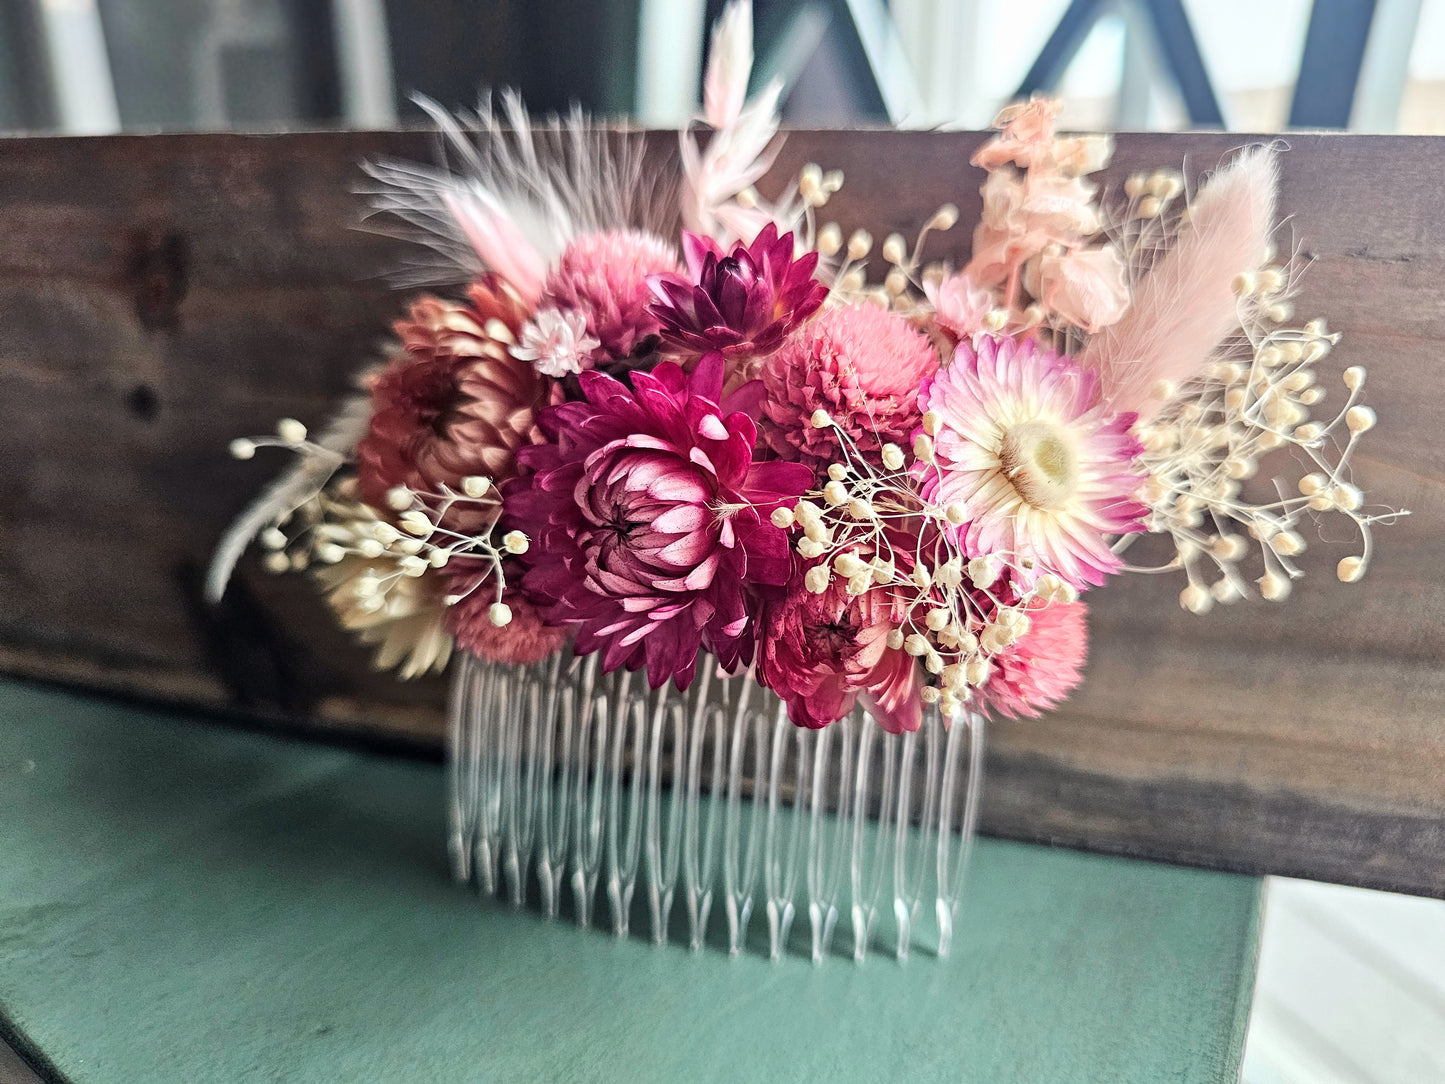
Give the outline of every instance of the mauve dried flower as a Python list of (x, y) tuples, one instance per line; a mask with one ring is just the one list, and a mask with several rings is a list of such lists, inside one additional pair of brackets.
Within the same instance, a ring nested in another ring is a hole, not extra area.
[[(500, 280), (491, 277), (471, 286), (465, 304), (428, 297), (414, 303), (408, 318), (395, 326), (404, 348), (371, 383), (373, 413), (365, 436), (355, 449), (362, 500), (376, 508), (385, 509), (389, 492), (399, 486), (423, 494), (437, 494), (443, 486), (459, 494), (467, 477), (483, 475), (497, 484), (515, 474), (515, 451), (531, 439), (536, 412), (548, 401), (548, 384), (529, 364), (512, 357), (508, 350), (527, 317), (521, 303)], [(474, 531), (487, 527), (495, 514), (481, 506), (461, 502), (450, 510), (446, 525), (451, 530)]]

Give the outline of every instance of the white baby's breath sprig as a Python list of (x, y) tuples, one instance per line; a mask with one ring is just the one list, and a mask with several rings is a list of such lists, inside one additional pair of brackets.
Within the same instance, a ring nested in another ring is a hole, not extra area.
[[(1283, 600), (1303, 573), (1296, 560), (1309, 546), (1302, 528), (1332, 516), (1349, 522), (1360, 550), (1337, 563), (1336, 576), (1343, 582), (1357, 582), (1368, 568), (1373, 548), (1372, 527), (1409, 513), (1402, 511), (1369, 512), (1351, 476), (1350, 461), (1361, 438), (1374, 425), (1374, 411), (1360, 402), (1365, 368), (1353, 365), (1343, 373), (1344, 402), (1320, 418), (1316, 409), (1330, 397), (1314, 368), (1339, 342), (1320, 319), (1290, 325), (1292, 277), (1289, 267), (1271, 264), (1239, 275), (1235, 281), (1248, 353), (1236, 358), (1224, 356), (1200, 379), (1184, 389), (1159, 389), (1168, 406), (1139, 432), (1150, 477), (1144, 497), (1150, 506), (1149, 530), (1170, 536), (1176, 555), (1164, 565), (1134, 571), (1184, 570), (1188, 581), (1180, 596), (1181, 607), (1198, 614), (1256, 593), (1270, 602)], [(1246, 491), (1266, 455), (1283, 449), (1293, 454), (1273, 461), (1297, 468), (1274, 479), (1272, 497)], [(1251, 553), (1258, 553), (1258, 575), (1247, 574), (1242, 567)], [(1138, 536), (1122, 537), (1115, 549), (1122, 551)]]
[(965, 519), (962, 507), (931, 503), (922, 496), (916, 469), (939, 470), (933, 461), (931, 438), (924, 432), (910, 452), (895, 444), (884, 443), (875, 457), (866, 456), (825, 410), (819, 409), (804, 424), (831, 430), (839, 448), (839, 461), (828, 468), (826, 483), (771, 516), (774, 526), (793, 531), (793, 546), (802, 558), (816, 562), (805, 575), (804, 588), (819, 595), (840, 581), (847, 595), (860, 596), (871, 591), (888, 591), (906, 617), (888, 635), (889, 646), (915, 656), (935, 682), (924, 690), (924, 699), (952, 715), (991, 674), (993, 657), (1014, 645), (1030, 629), (1030, 611), (1053, 602), (1073, 601), (1078, 594), (1056, 577), (1044, 576), (1025, 593), (1004, 596), (998, 591), (1010, 570), (1020, 570), (1029, 562), (1001, 552), (970, 560), (960, 547), (955, 530)]
[[(458, 491), (444, 485), (433, 493), (397, 486), (385, 494), (385, 509), (376, 509), (361, 501), (356, 478), (346, 476), (294, 506), (288, 505), (258, 534), (267, 570), (278, 572), (310, 570), (320, 578), (343, 625), (377, 646), (377, 668), (399, 668), (400, 677), (413, 677), (444, 666), (452, 645), (444, 626), (444, 609), (485, 588), (495, 595), (488, 616), (495, 626), (509, 623), (511, 612), (502, 599), (506, 588), (504, 557), (525, 553), (531, 542), (523, 532), (512, 529), (496, 539), (501, 497), (492, 479), (480, 475), (461, 478)], [(232, 443), (232, 454), (249, 459), (258, 447), (283, 446), (305, 456), (325, 455), (343, 461), (334, 452), (311, 444), (301, 423), (283, 418), (275, 436), (244, 438)], [(469, 533), (451, 528), (455, 511), (484, 526)], [(451, 594), (445, 594), (438, 572), (445, 568)]]

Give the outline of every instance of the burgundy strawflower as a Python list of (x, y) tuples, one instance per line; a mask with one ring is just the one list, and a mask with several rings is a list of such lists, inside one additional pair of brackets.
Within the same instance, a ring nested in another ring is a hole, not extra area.
[(597, 371), (584, 372), (579, 379), (583, 400), (552, 405), (538, 419), (544, 441), (518, 453), (522, 474), (504, 491), (505, 516), (534, 540), (524, 560), (531, 563), (522, 583), (549, 623), (574, 630), (578, 655), (600, 650), (603, 670), (645, 668), (653, 688), (672, 678), (681, 689), (691, 681), (699, 647), (707, 647), (727, 670), (751, 659), (755, 636), (753, 616), (761, 589), (786, 583), (790, 570), (789, 539), (767, 517), (782, 502), (795, 500), (810, 482), (809, 472), (795, 464), (753, 462), (754, 416), (759, 389), (751, 388), (722, 399), (723, 357), (715, 352), (703, 357), (690, 377), (676, 363), (664, 362), (651, 373), (633, 372), (631, 388)]
[(719, 350), (731, 361), (765, 355), (776, 349), (788, 334), (820, 308), (828, 289), (813, 277), (819, 257), (814, 251), (795, 259), (793, 233), (779, 236), (775, 225), (769, 223), (749, 246), (739, 242), (727, 254), (709, 237), (683, 232), (683, 249), (689, 275), (654, 275), (649, 282), (657, 299), (651, 310), (659, 321), (664, 350), (689, 357)]
[[(515, 336), (527, 318), (522, 304), (499, 279), (487, 278), (471, 286), (465, 304), (425, 296), (412, 305), (408, 318), (394, 325), (404, 348), (371, 383), (372, 413), (367, 433), (357, 446), (357, 469), (362, 499), (373, 508), (386, 509), (386, 492), (398, 486), (434, 494), (444, 485), (457, 492), (468, 475), (486, 476), (498, 483), (514, 475), (514, 451), (530, 439), (535, 413), (547, 402), (549, 383), (529, 365), (510, 356), (507, 345), (488, 330), (497, 320)], [(445, 526), (462, 531), (482, 530), (496, 514), (466, 501), (452, 506)]]
[(757, 678), (786, 702), (790, 720), (796, 725), (819, 729), (847, 715), (860, 698), (881, 726), (892, 733), (918, 729), (922, 718), (921, 675), (917, 660), (902, 650), (888, 647), (887, 636), (907, 619), (908, 609), (903, 599), (890, 588), (875, 586), (857, 596), (848, 594), (844, 577), (832, 577), (825, 592), (815, 595), (804, 584), (805, 567), (798, 567), (784, 595), (766, 607), (757, 663)]

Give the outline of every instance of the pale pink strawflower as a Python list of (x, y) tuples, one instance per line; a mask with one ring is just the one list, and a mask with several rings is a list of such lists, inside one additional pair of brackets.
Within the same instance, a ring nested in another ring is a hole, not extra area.
[(1087, 652), (1087, 606), (1082, 602), (1057, 602), (1028, 610), (1029, 630), (1012, 645), (991, 657), (990, 677), (978, 691), (981, 704), (991, 713), (1011, 717), (1034, 717), (1062, 702), (1080, 683)]
[(871, 305), (827, 309), (796, 332), (763, 364), (762, 377), (767, 394), (763, 432), (768, 445), (781, 457), (821, 469), (840, 459), (839, 441), (833, 427), (819, 428), (808, 422), (816, 410), (824, 409), (862, 455), (873, 460), (884, 443), (906, 444), (921, 419), (917, 396), (922, 385), (939, 367), (939, 355), (927, 336), (914, 329), (903, 317)]
[(600, 345), (600, 341), (587, 333), (585, 318), (578, 312), (549, 308), (540, 311), (523, 327), (519, 343), (512, 346), (510, 353), (516, 359), (531, 363), (536, 370), (544, 375), (559, 378), (582, 371), (592, 354)]
[(1078, 589), (1100, 584), (1123, 564), (1109, 546), (1114, 536), (1143, 530), (1148, 509), (1136, 496), (1146, 476), (1136, 459), (1143, 449), (1131, 431), (1136, 415), (1110, 413), (1102, 397), (1098, 375), (1032, 341), (982, 337), (975, 346), (961, 341), (952, 363), (929, 382), (919, 400), (923, 409), (935, 415), (934, 465), (920, 463), (916, 468), (923, 496), (937, 506), (957, 505), (962, 515), (957, 539), (968, 556), (1002, 556), (1024, 589), (1050, 571)]
[(647, 280), (650, 275), (677, 272), (680, 266), (674, 248), (656, 235), (635, 230), (616, 230), (580, 235), (567, 246), (557, 265), (545, 279), (544, 302), (560, 309), (573, 311), (583, 316), (587, 332), (601, 343), (592, 356), (593, 363), (625, 359), (659, 329), (659, 320), (649, 312), (653, 296)]

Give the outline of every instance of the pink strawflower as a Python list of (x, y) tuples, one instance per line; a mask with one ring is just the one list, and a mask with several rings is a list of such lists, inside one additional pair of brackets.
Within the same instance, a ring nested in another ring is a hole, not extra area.
[(756, 388), (722, 399), (723, 357), (710, 353), (688, 377), (676, 363), (663, 362), (652, 373), (632, 372), (632, 388), (594, 370), (580, 375), (581, 400), (557, 404), (544, 411), (538, 421), (545, 442), (518, 453), (522, 474), (504, 493), (505, 516), (533, 539), (523, 586), (542, 609), (545, 621), (574, 630), (578, 654), (600, 651), (603, 670), (645, 668), (654, 688), (673, 678), (680, 689), (691, 681), (699, 647), (707, 647), (727, 670), (751, 659), (755, 636), (753, 617), (761, 590), (785, 584), (790, 570), (789, 539), (767, 517), (781, 502), (795, 500), (812, 480), (797, 464), (754, 463)]
[(929, 381), (919, 398), (922, 408), (937, 415), (939, 425), (934, 441), (936, 465), (916, 467), (924, 498), (937, 505), (959, 504), (964, 514), (959, 539), (968, 556), (1000, 555), (1013, 567), (1019, 584), (1025, 588), (1050, 571), (1078, 589), (1100, 584), (1122, 564), (1110, 548), (1110, 537), (1142, 530), (1147, 508), (1136, 498), (1146, 474), (1134, 461), (1143, 449), (1131, 432), (1134, 413), (1110, 414), (1102, 398), (1098, 375), (1032, 341), (982, 337), (975, 348), (966, 342), (959, 343), (953, 362)]
[(981, 703), (989, 712), (1010, 717), (1037, 716), (1061, 702), (1079, 685), (1087, 652), (1087, 607), (1082, 601), (1069, 603), (1057, 602), (1028, 610), (1030, 629), (1014, 644), (991, 657), (990, 677), (978, 691)]
[(577, 312), (585, 319), (586, 331), (602, 345), (592, 358), (595, 363), (626, 358), (650, 336), (658, 332), (659, 320), (648, 311), (653, 297), (648, 285), (649, 276), (677, 271), (678, 263), (673, 247), (653, 234), (632, 230), (616, 230), (580, 235), (566, 247), (556, 267), (546, 277), (543, 303)]
[(793, 233), (779, 236), (775, 225), (768, 223), (749, 246), (739, 242), (727, 254), (710, 238), (684, 231), (682, 243), (689, 276), (659, 275), (650, 280), (656, 300), (651, 310), (660, 322), (664, 350), (683, 356), (699, 355), (720, 350), (730, 361), (766, 355), (777, 348), (786, 336), (821, 306), (828, 289), (813, 277), (819, 256), (813, 251), (795, 259)]
[[(539, 610), (511, 583), (503, 592), (503, 602), (510, 608), (511, 620), (502, 626), (495, 625), (491, 618), (491, 607), (497, 598), (490, 580), (475, 587), (477, 573), (469, 569), (453, 571), (450, 567), (444, 573), (449, 589), (467, 592), (459, 601), (447, 608), (447, 625), (458, 647), (482, 659), (510, 666), (531, 665), (550, 657), (567, 642), (567, 630), (546, 624)], [(457, 561), (457, 565), (476, 563)]]
[(809, 420), (817, 409), (824, 409), (863, 454), (875, 460), (882, 443), (908, 444), (922, 417), (917, 398), (921, 385), (939, 368), (939, 356), (927, 336), (915, 330), (903, 317), (872, 305), (830, 308), (800, 330), (763, 364), (762, 375), (767, 394), (763, 432), (768, 445), (781, 457), (821, 469), (840, 459), (836, 430), (812, 426)]
[(804, 586), (805, 566), (797, 569), (785, 595), (767, 606), (758, 653), (757, 678), (786, 702), (789, 718), (794, 724), (814, 729), (824, 727), (848, 714), (860, 698), (882, 727), (892, 733), (918, 729), (922, 718), (921, 675), (917, 660), (902, 650), (888, 648), (887, 635), (907, 618), (907, 605), (892, 589), (876, 586), (857, 596), (848, 595), (844, 578), (834, 576), (823, 594), (814, 594)]

